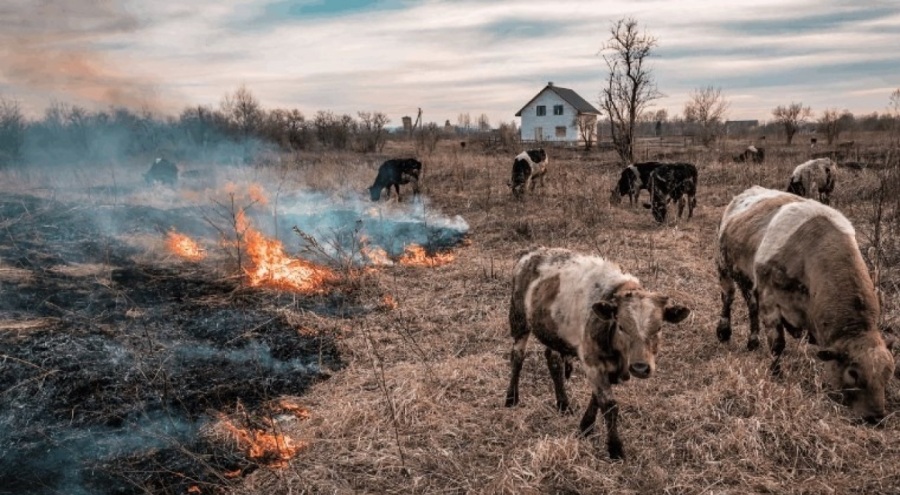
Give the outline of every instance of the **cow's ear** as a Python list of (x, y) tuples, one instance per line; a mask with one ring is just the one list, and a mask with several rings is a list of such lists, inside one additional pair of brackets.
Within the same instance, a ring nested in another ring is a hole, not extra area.
[(603, 319), (608, 320), (614, 320), (616, 316), (618, 307), (616, 303), (612, 301), (607, 300), (603, 300), (594, 304), (591, 309), (599, 316)]
[(818, 358), (823, 361), (836, 361), (839, 363), (844, 363), (847, 359), (847, 354), (843, 352), (836, 351), (831, 349), (820, 350), (817, 354)]
[(663, 319), (669, 323), (676, 324), (687, 318), (690, 314), (691, 310), (684, 306), (680, 305), (667, 305), (663, 311)]

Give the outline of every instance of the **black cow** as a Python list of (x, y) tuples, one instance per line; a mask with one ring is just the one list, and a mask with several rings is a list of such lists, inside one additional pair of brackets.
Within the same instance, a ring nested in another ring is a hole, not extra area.
[(150, 170), (143, 175), (144, 180), (151, 185), (155, 182), (160, 182), (172, 186), (176, 184), (178, 176), (178, 169), (176, 165), (164, 158), (156, 158), (151, 166)]
[(622, 196), (628, 195), (632, 205), (638, 202), (639, 195), (641, 190), (649, 190), (650, 176), (651, 172), (663, 164), (660, 162), (644, 162), (637, 163), (623, 169), (616, 187), (612, 192), (611, 200), (616, 203), (620, 202)]
[(512, 190), (514, 197), (519, 198), (523, 196), (525, 188), (530, 179), (531, 183), (531, 190), (533, 193), (536, 182), (539, 178), (542, 188), (544, 185), (543, 178), (547, 171), (546, 165), (548, 161), (546, 153), (543, 148), (539, 148), (525, 151), (516, 156), (513, 164), (512, 177), (508, 185)]
[(395, 188), (398, 202), (401, 201), (400, 188), (401, 184), (413, 183), (413, 194), (418, 196), (419, 192), (418, 183), (422, 167), (422, 163), (415, 159), (411, 158), (405, 159), (391, 159), (386, 161), (380, 166), (374, 183), (369, 189), (371, 200), (376, 202), (380, 199), (383, 189), (387, 188), (388, 192), (387, 196), (390, 197), (390, 189), (392, 185)]
[(686, 203), (688, 207), (688, 218), (692, 217), (693, 210), (696, 205), (696, 189), (698, 176), (696, 167), (689, 163), (671, 163), (662, 165), (654, 170), (650, 176), (650, 182), (651, 204), (644, 204), (644, 208), (650, 208), (654, 218), (657, 222), (661, 223), (665, 220), (667, 211), (667, 202), (672, 201), (678, 203), (677, 217), (681, 217)]

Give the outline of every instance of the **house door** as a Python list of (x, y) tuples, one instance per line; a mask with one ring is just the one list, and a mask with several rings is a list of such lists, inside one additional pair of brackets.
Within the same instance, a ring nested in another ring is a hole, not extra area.
[(543, 140), (543, 136), (542, 127), (535, 127), (534, 130), (534, 140), (537, 141), (541, 141)]

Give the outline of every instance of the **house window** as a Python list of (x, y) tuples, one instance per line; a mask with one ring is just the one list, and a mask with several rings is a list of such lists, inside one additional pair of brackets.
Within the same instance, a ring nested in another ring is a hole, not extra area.
[(555, 134), (557, 138), (565, 138), (566, 136), (566, 132), (567, 128), (564, 126), (557, 126), (555, 129)]
[(546, 114), (546, 106), (542, 105), (538, 105), (536, 108), (536, 115), (539, 116), (545, 116)]
[(554, 105), (553, 110), (553, 114), (557, 116), (562, 115), (564, 114), (563, 107), (563, 105)]

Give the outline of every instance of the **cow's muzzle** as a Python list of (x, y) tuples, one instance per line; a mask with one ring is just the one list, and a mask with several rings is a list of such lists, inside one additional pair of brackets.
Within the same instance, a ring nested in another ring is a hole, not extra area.
[(645, 379), (649, 377), (651, 373), (651, 367), (646, 363), (639, 362), (633, 363), (629, 366), (630, 373), (639, 378)]

